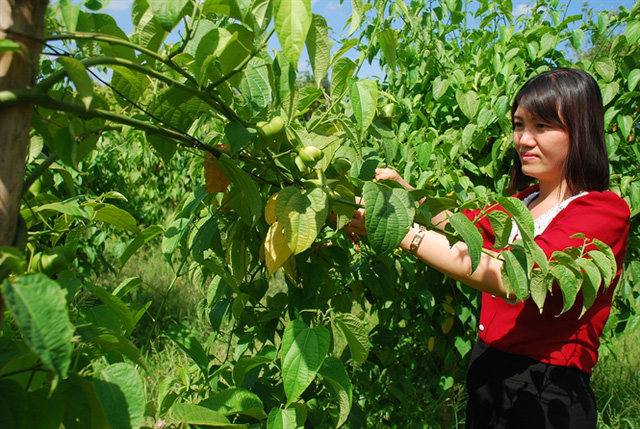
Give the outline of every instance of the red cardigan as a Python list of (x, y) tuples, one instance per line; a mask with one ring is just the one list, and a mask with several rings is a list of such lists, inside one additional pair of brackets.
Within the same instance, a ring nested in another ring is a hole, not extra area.
[[(479, 328), (479, 338), (493, 348), (519, 355), (527, 356), (542, 362), (567, 367), (574, 367), (591, 374), (598, 357), (599, 338), (609, 315), (614, 287), (609, 287), (606, 293), (601, 288), (595, 302), (581, 318), (582, 300), (579, 293), (573, 308), (558, 317), (562, 308), (562, 295), (560, 291), (548, 295), (541, 315), (534, 302), (530, 299), (513, 304), (483, 292)], [(570, 246), (580, 247), (583, 240), (569, 237), (577, 233), (584, 233), (587, 238), (596, 238), (611, 246), (617, 262), (617, 273), (612, 285), (617, 285), (625, 257), (630, 220), (630, 211), (626, 202), (611, 191), (600, 192), (592, 191), (572, 201), (556, 215), (544, 232), (534, 239), (549, 258), (554, 250), (562, 250)], [(489, 220), (485, 216), (476, 223), (484, 239), (483, 247), (492, 248), (495, 239)], [(537, 184), (515, 195), (521, 200), (537, 190)], [(482, 214), (480, 209), (463, 211), (473, 221)], [(501, 206), (494, 206), (487, 211), (503, 210)]]

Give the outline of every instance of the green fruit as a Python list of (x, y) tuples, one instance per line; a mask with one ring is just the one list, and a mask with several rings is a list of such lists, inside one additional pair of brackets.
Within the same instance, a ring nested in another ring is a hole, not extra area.
[(395, 105), (394, 103), (389, 103), (383, 106), (381, 111), (380, 116), (383, 119), (390, 119), (394, 117)]
[(341, 176), (345, 175), (351, 168), (351, 163), (345, 158), (337, 158), (332, 165), (332, 167), (337, 174)]
[(38, 271), (47, 275), (50, 276), (60, 271), (67, 269), (68, 267), (66, 258), (61, 254), (57, 253), (55, 254), (42, 254), (38, 261), (38, 263), (36, 267)]
[(263, 121), (259, 122), (256, 124), (258, 131), (261, 135), (266, 137), (270, 137), (274, 136), (278, 134), (282, 131), (284, 127), (284, 121), (280, 116), (276, 116), (271, 119), (271, 121), (267, 123)]
[(307, 166), (305, 164), (302, 160), (300, 156), (296, 155), (294, 159), (294, 164), (298, 171), (298, 172), (303, 173), (307, 170)]
[(314, 146), (307, 146), (299, 150), (298, 154), (300, 158), (308, 167), (312, 167), (316, 165), (318, 161), (323, 158), (324, 154), (320, 149)]

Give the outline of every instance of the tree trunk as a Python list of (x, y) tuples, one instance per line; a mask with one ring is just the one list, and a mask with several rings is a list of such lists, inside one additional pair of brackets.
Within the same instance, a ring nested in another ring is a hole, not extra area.
[[(0, 54), (0, 90), (22, 89), (34, 85), (38, 69), (39, 56), (42, 48), (45, 14), (48, 0), (0, 0), (0, 39), (8, 39), (21, 46), (23, 50)], [(32, 109), (33, 105), (23, 104), (0, 109), (0, 172), (0, 246), (14, 246), (19, 210), (19, 205), (25, 166), (25, 159), (29, 138)], [(0, 328), (4, 311), (4, 304), (0, 294)]]

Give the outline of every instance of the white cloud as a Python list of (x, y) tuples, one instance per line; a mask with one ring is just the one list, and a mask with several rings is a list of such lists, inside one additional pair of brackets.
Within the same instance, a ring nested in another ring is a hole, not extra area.
[(108, 6), (105, 10), (106, 11), (119, 11), (130, 10), (133, 3), (133, 0), (111, 0)]
[(514, 16), (518, 16), (531, 13), (532, 9), (529, 5), (520, 3), (522, 4), (520, 4), (516, 5), (513, 10), (513, 14)]

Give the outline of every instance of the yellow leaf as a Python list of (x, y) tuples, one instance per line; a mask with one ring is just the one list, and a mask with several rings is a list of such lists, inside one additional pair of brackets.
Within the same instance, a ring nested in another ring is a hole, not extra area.
[(274, 274), (277, 269), (281, 267), (286, 260), (292, 255), (292, 251), (286, 241), (282, 228), (282, 224), (278, 222), (274, 222), (269, 229), (265, 238), (264, 244), (265, 262), (268, 270), (270, 274)]
[(276, 213), (275, 211), (276, 201), (278, 194), (279, 193), (274, 193), (269, 199), (266, 204), (265, 211), (265, 216), (266, 222), (270, 225), (272, 225), (275, 221), (276, 223)]
[(207, 152), (205, 155), (204, 165), (204, 169), (206, 192), (209, 193), (225, 192), (229, 186), (230, 181), (219, 168), (214, 157), (211, 153)]
[(431, 352), (432, 352), (435, 346), (435, 337), (433, 336), (431, 336), (428, 341), (428, 351)]
[(449, 316), (441, 326), (442, 330), (444, 334), (448, 334), (453, 326), (454, 322), (454, 318)]
[(450, 304), (444, 303), (442, 305), (443, 309), (452, 315), (454, 315), (456, 314), (455, 310)]

